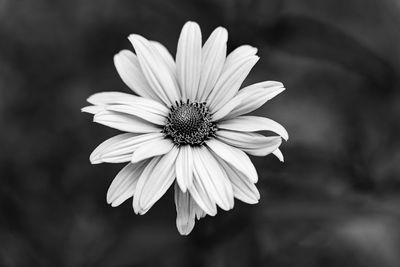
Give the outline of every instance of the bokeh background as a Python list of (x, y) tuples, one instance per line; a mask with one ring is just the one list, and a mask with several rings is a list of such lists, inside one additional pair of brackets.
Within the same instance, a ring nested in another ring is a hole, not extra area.
[[(0, 266), (291, 266), (365, 266), (400, 267), (400, 149), (399, 145), (400, 97), (400, 2), (396, 0), (291, 0), (205, 0), (144, 0), (140, 1), (74, 0), (0, 0)], [(175, 227), (175, 211), (172, 193), (168, 192), (145, 216), (135, 216), (129, 200), (117, 209), (106, 205), (105, 196), (108, 186), (122, 165), (114, 164), (90, 165), (88, 156), (100, 142), (116, 134), (115, 130), (91, 123), (91, 116), (79, 112), (89, 94), (111, 90), (129, 92), (114, 69), (112, 58), (120, 49), (131, 48), (127, 38), (130, 33), (138, 33), (163, 43), (175, 54), (180, 29), (186, 20), (195, 20), (201, 25), (204, 40), (217, 25), (229, 29), (229, 51), (242, 44), (250, 44), (259, 48), (260, 60), (246, 81), (247, 84), (264, 80), (282, 80), (287, 90), (256, 112), (282, 122), (292, 137), (281, 147), (286, 160), (282, 165), (275, 157), (253, 158), (260, 176), (261, 202), (253, 207), (236, 201), (234, 210), (200, 220), (190, 236), (181, 238)]]

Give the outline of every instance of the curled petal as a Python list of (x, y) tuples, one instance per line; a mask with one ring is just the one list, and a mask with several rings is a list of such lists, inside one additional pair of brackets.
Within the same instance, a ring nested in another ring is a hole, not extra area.
[(107, 109), (105, 110), (118, 112), (124, 114), (132, 115), (147, 121), (154, 124), (161, 125), (165, 125), (166, 121), (166, 117), (162, 115), (158, 114), (151, 109), (147, 109), (138, 105), (132, 106), (134, 105), (111, 105), (105, 108)]
[(136, 164), (129, 163), (121, 170), (113, 180), (107, 192), (107, 203), (114, 207), (118, 206), (124, 202), (124, 201), (133, 196), (136, 185), (141, 173), (144, 169), (148, 162), (144, 161)]
[(193, 154), (194, 160), (194, 168), (195, 168), (199, 178), (204, 186), (205, 189), (212, 200), (216, 202), (222, 209), (227, 210), (231, 209), (234, 205), (232, 187), (226, 174), (219, 164), (215, 158), (209, 151), (206, 147), (203, 147), (198, 149), (194, 150)]
[(169, 139), (165, 139), (164, 137), (160, 137), (159, 139), (154, 139), (139, 146), (133, 154), (132, 157), (131, 162), (133, 163), (137, 162), (153, 157), (163, 155), (169, 152), (174, 146), (173, 142)]
[(115, 145), (123, 143), (127, 143), (131, 140), (137, 136), (137, 134), (129, 133), (123, 133), (125, 134), (120, 134), (108, 139), (97, 146), (91, 154), (89, 159), (92, 164), (97, 164), (102, 162), (101, 158), (104, 153), (113, 149)]
[(235, 96), (244, 80), (247, 76), (252, 68), (260, 58), (257, 56), (250, 56), (248, 57), (240, 58), (232, 63), (232, 65), (227, 67), (222, 73), (217, 82), (214, 88), (210, 94), (208, 98), (209, 106), (211, 111), (213, 112), (217, 111), (221, 108), (230, 100)]
[(283, 126), (276, 122), (270, 119), (264, 117), (252, 116), (240, 116), (235, 118), (223, 121), (218, 124), (219, 129), (225, 129), (235, 131), (251, 132), (262, 131), (271, 131), (276, 133), (280, 135), (283, 139), (288, 140), (289, 136), (286, 130)]
[(118, 73), (126, 85), (134, 92), (138, 95), (144, 97), (152, 99), (157, 101), (161, 101), (160, 99), (154, 92), (148, 83), (142, 71), (138, 60), (136, 55), (132, 52), (128, 50), (123, 50), (114, 56), (114, 63)]
[(273, 152), (272, 153), (282, 162), (284, 162), (284, 157), (281, 151), (279, 150), (281, 149), (277, 149)]
[(160, 128), (153, 124), (138, 117), (117, 112), (111, 111), (104, 111), (97, 113), (94, 117), (93, 121), (100, 124), (126, 132), (139, 133), (159, 132)]
[(206, 189), (201, 179), (201, 178), (196, 169), (194, 169), (193, 175), (193, 181), (192, 186), (188, 188), (190, 194), (196, 202), (199, 207), (207, 214), (211, 216), (215, 216), (217, 214), (217, 210), (215, 201), (211, 198)]
[(234, 166), (246, 176), (253, 182), (257, 182), (258, 176), (255, 168), (248, 156), (241, 150), (234, 147), (228, 145), (220, 141), (215, 139), (211, 139), (206, 143), (209, 148), (218, 156), (224, 160), (231, 165)]
[(95, 114), (105, 110), (104, 107), (100, 106), (86, 106), (81, 109), (82, 112), (90, 113), (91, 114)]
[(132, 157), (132, 153), (141, 145), (152, 140), (156, 140), (163, 137), (162, 133), (135, 134), (128, 133), (118, 135), (107, 140), (102, 143), (94, 150), (90, 156), (90, 160), (92, 164), (96, 164), (104, 162), (115, 163), (126, 162), (130, 161)]
[(151, 99), (136, 96), (129, 94), (118, 92), (100, 92), (102, 93), (97, 93), (90, 96), (87, 100), (90, 103), (97, 106), (105, 107), (111, 105), (127, 105), (139, 107), (145, 110), (150, 111), (158, 115), (167, 116), (170, 110), (164, 105), (158, 102)]
[(162, 156), (154, 157), (146, 167), (140, 177), (135, 190), (135, 196), (133, 200), (133, 207), (135, 212), (141, 214), (145, 214), (164, 194), (172, 184), (175, 178), (175, 171), (174, 167), (176, 158), (179, 150), (175, 147), (173, 147), (170, 152)]
[(146, 78), (148, 83), (155, 93), (166, 105), (170, 105), (180, 98), (180, 96), (177, 83), (176, 84), (175, 76), (168, 67), (160, 54), (153, 46), (148, 40), (139, 35), (131, 34), (128, 39), (130, 40), (135, 49), (143, 73)]
[[(253, 111), (257, 109), (266, 103), (266, 102), (285, 90), (282, 83), (278, 82), (270, 81), (265, 81), (267, 82), (262, 82), (251, 85), (239, 90), (238, 94), (225, 105), (231, 107), (231, 110), (223, 117), (221, 119), (233, 118)], [(221, 110), (225, 107), (224, 106)]]
[(257, 133), (241, 132), (233, 131), (221, 130), (217, 132), (218, 139), (228, 144), (243, 150), (249, 154), (257, 156), (265, 156), (271, 153), (277, 149), (280, 145), (283, 139), (279, 136), (273, 136), (267, 137)]
[(260, 197), (260, 194), (254, 183), (249, 180), (236, 169), (222, 160), (219, 160), (219, 162), (226, 172), (231, 182), (235, 198), (236, 198), (246, 203), (251, 204), (257, 204)]

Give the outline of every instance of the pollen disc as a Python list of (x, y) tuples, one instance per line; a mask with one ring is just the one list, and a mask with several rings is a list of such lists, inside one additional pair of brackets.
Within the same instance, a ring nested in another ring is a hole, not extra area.
[(211, 122), (211, 116), (207, 108), (205, 103), (191, 102), (189, 101), (185, 102), (181, 101), (176, 103), (176, 105), (171, 106), (167, 122), (163, 130), (167, 137), (171, 138), (177, 145), (190, 145), (195, 146), (204, 144), (204, 141), (215, 135), (217, 128), (215, 123)]

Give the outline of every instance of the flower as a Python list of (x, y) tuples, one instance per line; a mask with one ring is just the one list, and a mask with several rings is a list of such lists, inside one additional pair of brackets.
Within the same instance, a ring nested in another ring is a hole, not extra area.
[[(224, 210), (233, 209), (235, 198), (252, 205), (258, 202), (260, 195), (255, 185), (258, 179), (256, 169), (247, 155), (262, 156), (272, 153), (283, 162), (283, 156), (279, 148), (283, 139), (288, 140), (288, 133), (280, 124), (268, 118), (243, 115), (258, 108), (284, 90), (282, 83), (273, 81), (256, 83), (239, 90), (244, 80), (258, 60), (257, 49), (248, 45), (242, 45), (226, 56), (228, 34), (225, 28), (219, 27), (214, 30), (203, 46), (200, 28), (196, 22), (186, 22), (180, 35), (175, 60), (164, 46), (158, 42), (150, 41), (139, 35), (133, 34), (128, 37), (137, 54), (127, 50), (120, 51), (114, 58), (116, 68), (121, 78), (136, 95), (117, 92), (104, 92), (91, 95), (87, 101), (93, 105), (81, 109), (94, 115), (94, 122), (126, 132), (106, 140), (95, 149), (90, 156), (91, 163), (96, 164), (104, 162), (113, 163), (129, 162), (112, 181), (107, 193), (107, 201), (114, 208), (133, 196), (133, 208), (136, 214), (145, 214), (163, 195), (174, 184), (178, 231), (183, 235), (189, 234), (194, 227), (195, 219), (199, 219), (207, 214), (213, 216), (217, 214), (217, 206)], [(272, 131), (278, 136), (264, 136), (257, 131)]]

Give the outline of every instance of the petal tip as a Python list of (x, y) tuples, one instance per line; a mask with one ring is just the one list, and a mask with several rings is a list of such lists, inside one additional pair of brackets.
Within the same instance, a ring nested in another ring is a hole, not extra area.
[(290, 140), (289, 139), (289, 134), (286, 132), (285, 136), (283, 137), (285, 140), (286, 141)]
[(95, 95), (90, 95), (92, 96), (89, 96), (86, 100), (88, 103), (93, 104), (93, 96)]
[(110, 207), (118, 207), (119, 205), (119, 203), (118, 203), (114, 201), (115, 202), (108, 203), (112, 206)]
[(134, 47), (136, 43), (137, 45), (138, 40), (140, 43), (140, 40), (144, 40), (146, 39), (142, 36), (137, 34), (130, 34), (128, 37), (128, 39), (132, 44)]
[(222, 35), (224, 40), (227, 40), (228, 34), (228, 33), (227, 29), (221, 26), (218, 27), (214, 30), (216, 31), (221, 35)]
[(90, 159), (90, 163), (93, 165), (96, 165), (102, 163), (100, 158), (95, 158), (97, 159)]
[(90, 113), (89, 110), (89, 108), (88, 107), (84, 107), (80, 109), (81, 112), (86, 113)]
[(250, 45), (244, 45), (248, 47), (248, 48), (251, 52), (251, 54), (256, 55), (258, 52), (258, 48), (255, 47)]
[(128, 37), (129, 40), (139, 38), (137, 37), (142, 37), (140, 35), (136, 34), (130, 34)]
[(122, 50), (120, 51), (113, 56), (113, 60), (114, 64), (115, 65), (117, 66), (120, 62), (122, 60), (121, 56), (122, 57), (124, 53), (122, 52), (125, 50)]
[(89, 156), (89, 159), (90, 163), (94, 165), (94, 164), (98, 164), (101, 163), (101, 158), (97, 155), (93, 153)]
[(138, 215), (140, 214), (140, 208), (139, 206), (137, 197), (135, 197), (135, 194), (132, 201), (132, 207), (134, 211), (135, 214)]
[(177, 227), (178, 231), (181, 236), (188, 236), (190, 234), (194, 227), (194, 225), (192, 226), (187, 226), (179, 225), (177, 222)]
[(188, 26), (195, 27), (199, 27), (199, 24), (197, 22), (189, 20), (189, 21), (186, 22), (183, 27), (190, 27)]

